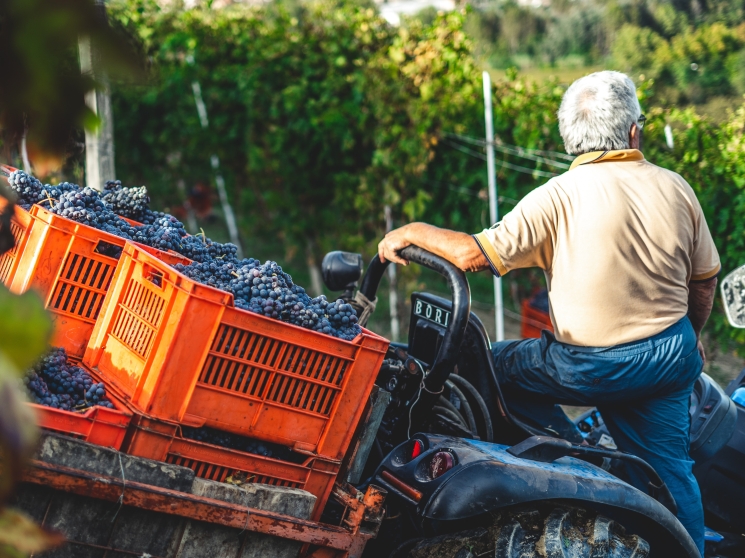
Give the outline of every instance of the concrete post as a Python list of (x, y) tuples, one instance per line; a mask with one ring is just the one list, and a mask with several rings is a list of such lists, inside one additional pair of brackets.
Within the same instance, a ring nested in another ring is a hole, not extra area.
[[(99, 126), (97, 130), (85, 130), (86, 146), (86, 186), (102, 191), (105, 180), (115, 180), (113, 121), (110, 93), (107, 79), (101, 68), (100, 61), (88, 37), (81, 37), (79, 41), (79, 53), (81, 72), (95, 77), (98, 83), (102, 84), (102, 88), (87, 92), (85, 99), (86, 104), (99, 118)], [(105, 8), (102, 2), (97, 2), (105, 19)]]
[[(494, 141), (492, 95), (490, 74), (485, 70), (482, 75), (485, 110), (486, 146), (487, 158), (487, 168), (490, 220), (491, 225), (498, 223), (498, 202), (495, 164)], [(495, 301), (495, 332), (496, 341), (504, 341), (504, 321), (503, 298), (500, 277), (494, 277), (493, 281)]]
[[(400, 332), (400, 327), (398, 311), (397, 280), (396, 264), (388, 266), (387, 271), (390, 285), (389, 296), (390, 315), (391, 339), (395, 342), (399, 342)], [(393, 228), (392, 211), (390, 205), (385, 205), (384, 210), (386, 225), (386, 233), (390, 232)]]

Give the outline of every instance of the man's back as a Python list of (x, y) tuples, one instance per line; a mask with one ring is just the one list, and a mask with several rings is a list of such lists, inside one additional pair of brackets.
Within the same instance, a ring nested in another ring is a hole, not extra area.
[(616, 345), (652, 336), (677, 322), (687, 314), (688, 282), (714, 276), (719, 270), (719, 260), (699, 204), (690, 186), (679, 175), (648, 163), (636, 149), (584, 155), (571, 170), (532, 192), (496, 227), (476, 236), (482, 245), (487, 242), (500, 258), (505, 271), (535, 265), (545, 269), (548, 284), (552, 317), (557, 339), (568, 344), (599, 347)]
[[(566, 90), (558, 112), (559, 130), (567, 153), (577, 156), (569, 171), (527, 195), (499, 224), (474, 236), (414, 222), (388, 233), (378, 246), (380, 260), (408, 264), (399, 251), (414, 244), (448, 260), (466, 272), (488, 268), (500, 275), (522, 267), (541, 267), (546, 273), (556, 337), (544, 334), (538, 339), (502, 341), (492, 344), (496, 380), (505, 392), (553, 408), (554, 403), (597, 406), (619, 450), (637, 455), (655, 468), (678, 504), (677, 516), (702, 556), (704, 551), (704, 514), (689, 452), (689, 401), (693, 385), (705, 362), (700, 336), (712, 309), (720, 266), (717, 252), (694, 192), (680, 176), (645, 162), (639, 147), (646, 118), (642, 113), (634, 83), (627, 75), (605, 70), (578, 79)], [(631, 485), (647, 491), (648, 480), (630, 471)]]

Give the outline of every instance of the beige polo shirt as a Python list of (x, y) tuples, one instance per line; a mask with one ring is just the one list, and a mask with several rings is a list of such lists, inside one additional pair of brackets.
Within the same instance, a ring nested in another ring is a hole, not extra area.
[(568, 344), (598, 347), (610, 346), (654, 336), (687, 315), (688, 283), (714, 277), (720, 270), (719, 257), (697, 198), (688, 183), (677, 174), (649, 163), (637, 149), (589, 153), (578, 157), (568, 171), (529, 193), (500, 223), (474, 236), (493, 268), (501, 275), (518, 268), (539, 267), (546, 271), (551, 317), (557, 339)]

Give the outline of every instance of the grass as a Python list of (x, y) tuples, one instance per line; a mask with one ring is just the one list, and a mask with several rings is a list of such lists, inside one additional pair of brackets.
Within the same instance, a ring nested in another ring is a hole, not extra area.
[[(587, 67), (568, 67), (564, 68), (560, 67), (545, 68), (537, 67), (527, 67), (519, 70), (519, 76), (533, 82), (543, 82), (556, 79), (563, 84), (569, 84), (579, 78), (591, 73), (607, 69), (601, 66), (591, 66)], [(494, 81), (507, 79), (507, 71), (499, 69), (489, 69), (490, 76)]]

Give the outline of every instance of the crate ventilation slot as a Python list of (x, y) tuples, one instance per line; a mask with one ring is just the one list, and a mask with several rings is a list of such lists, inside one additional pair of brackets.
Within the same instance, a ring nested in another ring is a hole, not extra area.
[(274, 402), (325, 416), (329, 415), (342, 384), (349, 361), (309, 349), (285, 343), (223, 324), (219, 329), (201, 372), (198, 382), (268, 401)]
[(16, 256), (17, 255), (18, 245), (21, 241), (24, 231), (24, 230), (15, 223), (11, 221), (10, 228), (15, 241), (14, 246), (0, 257), (0, 282), (5, 283), (9, 275)]
[(52, 308), (58, 311), (77, 316), (93, 323), (97, 318), (108, 288), (109, 288), (115, 267), (104, 262), (77, 254), (69, 253), (66, 258), (62, 271), (55, 285), (50, 302)]
[(123, 249), (121, 246), (117, 245), (101, 240), (100, 240), (95, 247), (94, 252), (108, 257), (113, 258), (118, 260), (121, 256)]
[[(212, 464), (171, 454), (167, 455), (167, 462), (174, 465), (183, 466), (192, 469), (197, 477), (220, 482), (224, 482), (230, 476), (236, 473), (237, 469)], [(266, 475), (258, 474), (254, 474), (248, 471), (239, 471), (248, 477), (252, 483), (265, 484), (276, 486), (294, 488), (303, 488), (303, 483), (295, 482)]]
[(111, 331), (112, 335), (134, 352), (143, 358), (147, 358), (155, 340), (156, 333), (162, 319), (165, 306), (165, 300), (142, 283), (132, 281), (129, 285), (126, 293), (119, 307), (118, 315)]

